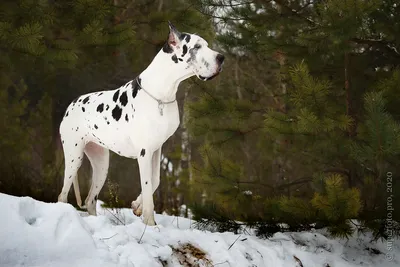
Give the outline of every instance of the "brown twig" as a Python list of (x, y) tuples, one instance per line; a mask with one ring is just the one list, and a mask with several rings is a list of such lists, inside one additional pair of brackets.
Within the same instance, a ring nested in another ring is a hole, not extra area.
[(104, 238), (100, 238), (100, 240), (107, 240), (112, 238), (118, 234), (117, 232), (116, 234), (115, 234), (110, 237)]
[(123, 222), (114, 214), (107, 208), (105, 209), (116, 219), (123, 225), (125, 225), (125, 223)]
[(304, 267), (300, 259), (294, 255), (293, 256), (293, 257), (299, 265), (299, 267)]

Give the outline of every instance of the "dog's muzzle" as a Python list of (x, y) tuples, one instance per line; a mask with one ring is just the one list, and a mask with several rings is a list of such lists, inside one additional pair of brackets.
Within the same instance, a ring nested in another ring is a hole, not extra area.
[(216, 74), (215, 72), (212, 76), (208, 77), (205, 77), (200, 75), (198, 76), (201, 80), (206, 81), (211, 80), (217, 76), (218, 76), (218, 75), (222, 70), (222, 66), (224, 62), (224, 58), (225, 58), (222, 54), (218, 54), (216, 58), (218, 64), (218, 68), (216, 72)]
[(220, 66), (218, 70), (216, 73), (209, 77), (205, 77), (200, 75), (198, 76), (201, 80), (206, 81), (211, 80), (217, 76), (218, 76), (218, 75), (222, 70), (222, 69)]

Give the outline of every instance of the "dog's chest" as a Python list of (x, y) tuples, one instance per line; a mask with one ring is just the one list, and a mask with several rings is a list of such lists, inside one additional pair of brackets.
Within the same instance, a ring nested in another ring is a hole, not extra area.
[[(177, 103), (175, 102), (164, 106), (161, 111), (158, 104), (155, 100), (147, 98), (142, 94), (143, 98), (138, 98), (135, 110), (135, 119), (130, 127), (131, 137), (141, 141), (139, 143), (144, 143), (148, 146), (157, 149), (175, 132), (179, 125), (179, 112)], [(135, 144), (135, 139), (131, 141)]]

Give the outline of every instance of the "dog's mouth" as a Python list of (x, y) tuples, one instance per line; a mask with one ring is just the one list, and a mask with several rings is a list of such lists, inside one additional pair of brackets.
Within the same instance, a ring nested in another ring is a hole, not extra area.
[(222, 63), (218, 68), (216, 72), (211, 76), (210, 77), (206, 77), (199, 75), (198, 74), (198, 78), (204, 81), (208, 81), (213, 79), (214, 78), (219, 75), (219, 74), (222, 70)]

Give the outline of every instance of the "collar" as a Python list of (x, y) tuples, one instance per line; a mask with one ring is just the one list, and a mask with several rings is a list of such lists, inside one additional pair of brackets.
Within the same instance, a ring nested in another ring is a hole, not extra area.
[(141, 89), (148, 95), (156, 101), (158, 102), (158, 106), (159, 110), (161, 116), (163, 116), (163, 110), (165, 105), (168, 104), (174, 103), (176, 100), (175, 98), (174, 100), (165, 102), (160, 99), (159, 99), (155, 97), (141, 86), (139, 79), (139, 75), (135, 80), (137, 84), (140, 88)]

